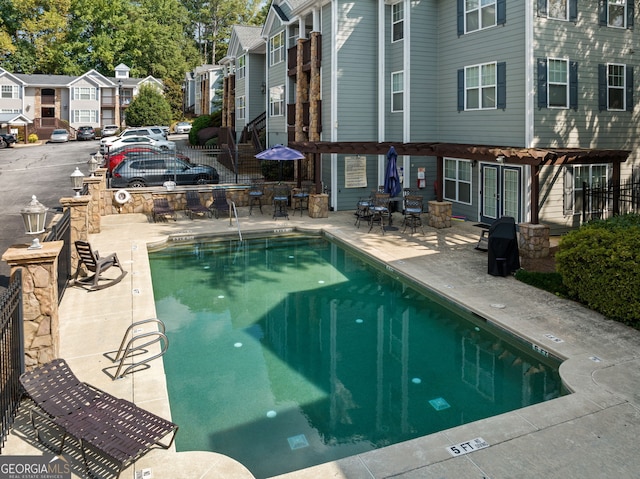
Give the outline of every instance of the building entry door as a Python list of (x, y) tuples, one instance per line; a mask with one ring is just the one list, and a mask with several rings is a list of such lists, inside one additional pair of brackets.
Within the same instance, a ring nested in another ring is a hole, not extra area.
[(503, 216), (509, 216), (514, 218), (517, 223), (521, 222), (522, 188), (521, 180), (522, 176), (520, 167), (514, 166), (486, 164), (482, 164), (480, 174), (480, 202), (481, 206), (480, 217), (481, 222), (490, 224), (497, 219)]

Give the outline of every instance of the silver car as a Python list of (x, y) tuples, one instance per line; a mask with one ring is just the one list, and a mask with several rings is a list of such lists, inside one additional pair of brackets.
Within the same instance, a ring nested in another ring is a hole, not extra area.
[(65, 129), (54, 129), (52, 133), (51, 134), (49, 141), (51, 143), (64, 143), (69, 141), (69, 132)]

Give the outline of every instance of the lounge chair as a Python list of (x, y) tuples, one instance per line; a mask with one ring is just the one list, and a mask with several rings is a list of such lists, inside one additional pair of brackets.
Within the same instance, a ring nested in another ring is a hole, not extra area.
[(158, 222), (158, 219), (166, 220), (170, 218), (176, 221), (177, 219), (175, 211), (169, 204), (167, 198), (154, 198), (153, 202), (154, 202), (153, 210), (152, 214), (154, 222)]
[(216, 218), (219, 218), (221, 213), (226, 217), (231, 218), (231, 208), (227, 200), (226, 194), (226, 190), (222, 188), (214, 188), (213, 191), (213, 203), (210, 208), (212, 208)]
[[(120, 282), (126, 274), (115, 252), (105, 257), (100, 257), (98, 251), (94, 251), (88, 242), (80, 241), (76, 241), (75, 246), (79, 256), (79, 264), (73, 279), (77, 283), (83, 285), (89, 285), (89, 290), (93, 291), (106, 288)], [(115, 267), (120, 269), (120, 274), (115, 278), (111, 278), (103, 277), (103, 273), (111, 267)], [(78, 279), (81, 270), (80, 265), (84, 265), (87, 270), (93, 274), (85, 278)]]
[[(63, 359), (56, 359), (51, 362), (21, 375), (20, 380), (27, 394), (44, 413), (39, 415), (63, 431), (60, 449), (56, 453), (61, 454), (67, 434), (73, 436), (79, 441), (86, 470), (91, 475), (89, 464), (89, 455), (97, 456), (96, 462), (99, 467), (104, 468), (104, 458), (118, 467), (118, 477), (122, 470), (156, 446), (166, 449), (172, 445), (178, 426), (137, 406), (129, 401), (117, 398), (77, 379)], [(39, 442), (41, 440), (32, 412), (32, 422)]]
[(212, 213), (210, 209), (203, 205), (199, 196), (197, 192), (193, 191), (187, 191), (186, 196), (186, 206), (185, 210), (188, 217), (192, 220), (196, 216), (205, 216), (212, 217)]

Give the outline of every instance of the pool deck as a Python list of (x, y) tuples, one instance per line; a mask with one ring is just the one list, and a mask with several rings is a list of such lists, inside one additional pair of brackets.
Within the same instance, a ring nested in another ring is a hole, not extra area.
[[(565, 358), (560, 370), (564, 384), (574, 394), (356, 456), (283, 475), (278, 479), (316, 479), (447, 478), (451, 479), (514, 478), (637, 478), (640, 474), (640, 455), (637, 451), (640, 434), (640, 332), (606, 319), (582, 306), (520, 283), (512, 277), (503, 278), (487, 275), (487, 254), (474, 249), (481, 230), (471, 223), (454, 221), (451, 228), (438, 230), (425, 226), (425, 234), (403, 234), (401, 229), (381, 234), (376, 230), (370, 233), (365, 225), (355, 228), (353, 212), (331, 212), (326, 220), (295, 216), (273, 220), (269, 208), (248, 217), (248, 208), (239, 208), (241, 232), (286, 230), (323, 231), (387, 263), (392, 270), (410, 277), (558, 357)], [(101, 233), (89, 236), (93, 247), (104, 254), (116, 252), (129, 274), (117, 285), (92, 293), (78, 287), (68, 287), (60, 306), (61, 337), (60, 354), (81, 379), (167, 418), (170, 412), (162, 360), (153, 361), (151, 368), (114, 381), (102, 370), (112, 364), (103, 354), (117, 348), (127, 327), (135, 321), (156, 317), (146, 245), (164, 243), (170, 235), (186, 238), (201, 234), (237, 234), (237, 228), (224, 219), (196, 219), (192, 221), (181, 215), (176, 222), (152, 224), (143, 214), (102, 217)], [(158, 479), (252, 479), (252, 475), (241, 465), (227, 457), (211, 452), (175, 452), (175, 448), (151, 451), (122, 473), (121, 478), (139, 477)], [(48, 451), (35, 441), (27, 416), (29, 403), (25, 401), (3, 450), (4, 455), (39, 455)], [(490, 446), (453, 458), (446, 448), (481, 436)], [(75, 440), (64, 448), (73, 466), (73, 477), (84, 477)]]

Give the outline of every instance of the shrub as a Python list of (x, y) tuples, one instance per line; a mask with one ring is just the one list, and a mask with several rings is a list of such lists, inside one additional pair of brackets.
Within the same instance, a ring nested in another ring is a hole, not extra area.
[(566, 287), (563, 282), (562, 275), (556, 272), (534, 272), (521, 269), (514, 274), (516, 279), (524, 283), (549, 292), (561, 297), (570, 297)]
[(640, 328), (640, 255), (640, 215), (626, 215), (606, 220), (602, 220), (590, 222), (565, 236), (560, 243), (556, 258), (557, 268), (570, 295), (589, 307), (612, 319)]
[(192, 145), (198, 145), (198, 132), (202, 129), (214, 126), (212, 117), (209, 115), (201, 115), (195, 119), (192, 123), (192, 128), (189, 134), (189, 143)]
[(33, 134), (29, 134), (28, 139), (28, 143), (35, 143), (39, 141), (37, 134), (31, 133)]

